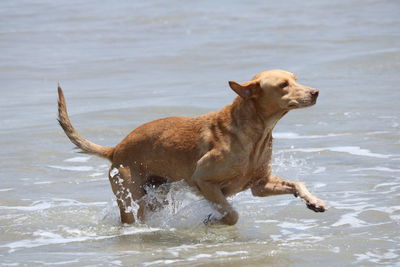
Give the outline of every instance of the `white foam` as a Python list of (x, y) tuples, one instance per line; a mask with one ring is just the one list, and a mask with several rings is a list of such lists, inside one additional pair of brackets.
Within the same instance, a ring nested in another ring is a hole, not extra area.
[(298, 152), (308, 152), (306, 153), (315, 152), (321, 152), (326, 151), (339, 152), (346, 153), (359, 156), (373, 157), (376, 158), (389, 158), (393, 155), (389, 155), (374, 153), (367, 149), (363, 149), (359, 147), (355, 146), (344, 146), (340, 147), (333, 147), (313, 148), (308, 148), (290, 149), (285, 151)]
[(318, 182), (313, 184), (313, 188), (319, 188), (327, 186), (328, 185), (324, 183), (320, 183)]
[(374, 132), (369, 132), (364, 135), (371, 135), (382, 134), (386, 134), (391, 132), (388, 131), (372, 131)]
[(57, 265), (64, 265), (73, 266), (72, 264), (80, 263), (79, 262), (79, 260), (77, 259), (73, 260), (67, 261), (60, 261), (48, 263), (43, 263), (44, 265), (48, 265), (52, 266)]
[[(330, 205), (336, 209), (341, 210), (349, 210), (347, 209), (353, 210), (357, 212), (359, 212), (363, 211), (368, 208), (375, 208), (375, 206), (369, 203), (368, 202), (370, 199), (366, 202), (362, 200), (365, 200), (365, 198), (355, 198), (351, 200), (348, 200), (346, 201), (351, 203), (342, 202), (338, 202), (331, 200), (329, 201)], [(351, 196), (351, 194), (348, 195)]]
[(105, 202), (89, 202), (85, 203), (77, 201), (78, 200), (68, 199), (60, 199), (56, 198), (58, 199), (53, 199), (48, 201), (44, 200), (37, 201), (33, 202), (30, 206), (0, 206), (0, 211), (1, 209), (6, 210), (10, 210), (31, 211), (38, 211), (59, 207), (83, 206), (103, 206), (107, 203)]
[(394, 221), (399, 224), (400, 222), (400, 215), (390, 215), (390, 218)]
[(6, 247), (10, 248), (9, 253), (13, 252), (17, 249), (22, 248), (29, 248), (53, 244), (58, 244), (72, 242), (87, 240), (87, 238), (80, 237), (80, 238), (76, 237), (67, 239), (58, 234), (53, 233), (44, 231), (37, 231), (32, 234), (35, 236), (39, 236), (38, 238), (32, 239), (26, 239), (2, 245), (2, 247)]
[(315, 174), (322, 173), (326, 171), (326, 167), (317, 167), (317, 169), (312, 172)]
[(363, 254), (354, 254), (357, 258), (357, 262), (368, 261), (368, 262), (381, 263), (381, 260), (390, 260), (395, 259), (399, 257), (399, 255), (398, 253), (394, 253), (393, 250), (389, 250), (391, 251), (385, 253), (381, 253), (377, 254), (369, 251)]
[(48, 167), (56, 169), (72, 171), (89, 171), (93, 170), (93, 167), (89, 166), (62, 166), (52, 165), (48, 165)]
[(215, 254), (221, 256), (229, 256), (238, 255), (247, 254), (250, 252), (246, 251), (228, 251), (230, 252), (224, 251), (216, 251)]
[(399, 185), (400, 186), (399, 182), (390, 182), (388, 183), (381, 183), (375, 186), (374, 185), (374, 189), (376, 189), (382, 187), (388, 187), (386, 186), (392, 187), (396, 187), (396, 189)]
[(378, 167), (361, 168), (357, 168), (353, 169), (347, 171), (350, 172), (354, 172), (367, 171), (371, 171), (388, 172), (392, 172), (392, 173), (396, 172), (400, 172), (400, 169), (394, 169), (385, 167), (381, 167), (377, 166)]
[(177, 260), (158, 260), (150, 262), (144, 262), (143, 265), (144, 266), (158, 265), (159, 266), (167, 265), (179, 262), (181, 262), (184, 260), (175, 259)]
[(67, 162), (86, 162), (91, 158), (89, 157), (74, 157), (72, 158), (70, 158), (63, 161)]
[(332, 251), (334, 253), (340, 253), (341, 250), (340, 247), (334, 247), (329, 250)]
[(201, 254), (198, 254), (194, 256), (187, 258), (187, 260), (192, 261), (197, 261), (198, 259), (209, 258), (213, 257), (213, 255), (211, 254), (199, 253)]
[(283, 222), (277, 225), (279, 226), (279, 227), (291, 229), (301, 230), (305, 230), (314, 227), (311, 225), (307, 225), (296, 223), (287, 222)]
[[(391, 206), (389, 207), (381, 207), (378, 209), (374, 209), (377, 210), (378, 211), (382, 211), (390, 214), (399, 212), (400, 210), (400, 206)], [(371, 209), (371, 210), (375, 210), (373, 209)]]
[(51, 184), (54, 182), (50, 181), (43, 181), (39, 182), (35, 182), (32, 184), (38, 185), (47, 184)]
[(279, 222), (278, 220), (272, 220), (269, 219), (265, 220), (254, 220), (254, 223), (265, 223), (269, 224)]
[(130, 235), (142, 233), (146, 233), (162, 231), (164, 230), (160, 228), (150, 227), (140, 227), (130, 226), (128, 227), (123, 228), (121, 233), (119, 234), (122, 235)]
[(104, 175), (104, 173), (96, 172), (98, 173), (93, 173), (88, 176), (92, 177), (96, 177)]
[(300, 135), (296, 133), (292, 132), (277, 132), (273, 134), (274, 137), (278, 139), (312, 139), (323, 138), (334, 137), (346, 135), (348, 134), (336, 134), (330, 133), (326, 135)]
[(33, 233), (33, 236), (37, 236), (37, 238), (31, 239), (26, 239), (17, 241), (2, 245), (0, 247), (4, 247), (9, 248), (9, 254), (19, 249), (26, 248), (31, 248), (43, 246), (45, 245), (62, 244), (74, 242), (80, 242), (90, 240), (96, 240), (108, 238), (110, 237), (106, 236), (85, 236), (63, 237), (62, 235), (50, 232), (39, 230)]
[(289, 232), (284, 235), (286, 235), (284, 239), (284, 240), (289, 241), (300, 241), (303, 243), (307, 242), (307, 243), (311, 242), (312, 243), (324, 240), (325, 238), (321, 236), (307, 234), (305, 233), (295, 233)]
[(362, 227), (368, 224), (365, 222), (355, 217), (359, 214), (355, 213), (348, 213), (343, 215), (342, 215), (340, 219), (332, 225), (334, 227), (348, 225), (351, 227), (356, 227), (354, 228)]
[(5, 192), (14, 190), (14, 188), (2, 188), (4, 189), (0, 189), (0, 192)]
[[(238, 251), (215, 251), (215, 253), (211, 254), (202, 253), (189, 257), (185, 259), (171, 259), (159, 260), (148, 262), (143, 263), (144, 266), (148, 266), (157, 265), (157, 266), (168, 265), (180, 262), (192, 261), (196, 262), (200, 259), (214, 258), (218, 257), (222, 257), (226, 256), (227, 257), (231, 256), (242, 255), (249, 254), (249, 252), (247, 251), (240, 250)], [(194, 249), (198, 247), (199, 246), (186, 246), (184, 245), (176, 248), (179, 250), (183, 250), (180, 248), (184, 247), (184, 249), (186, 252), (189, 248)], [(177, 257), (180, 255), (175, 255), (173, 256)], [(209, 247), (211, 246), (207, 246), (205, 247)]]
[(110, 179), (103, 177), (99, 178), (94, 178), (87, 180), (90, 182), (104, 181), (108, 181)]
[(29, 248), (52, 245), (57, 244), (63, 244), (75, 242), (81, 242), (91, 240), (101, 240), (113, 238), (128, 235), (159, 231), (160, 229), (151, 228), (147, 227), (138, 227), (131, 226), (127, 227), (123, 227), (120, 231), (109, 235), (99, 235), (95, 232), (87, 231), (79, 229), (74, 229), (66, 227), (62, 227), (56, 230), (56, 233), (49, 231), (39, 230), (32, 233), (34, 238), (30, 239), (25, 239), (1, 245), (0, 247), (9, 248), (9, 253), (13, 252), (20, 249)]

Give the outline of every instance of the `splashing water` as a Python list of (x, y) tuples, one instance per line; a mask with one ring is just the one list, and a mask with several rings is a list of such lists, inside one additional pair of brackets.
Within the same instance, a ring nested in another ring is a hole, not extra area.
[[(146, 201), (153, 204), (163, 203), (164, 206), (152, 212), (150, 212), (146, 218), (146, 224), (153, 226), (157, 225), (164, 228), (172, 228), (191, 229), (203, 226), (203, 222), (206, 218), (219, 219), (223, 216), (214, 209), (212, 204), (199, 195), (197, 191), (188, 185), (183, 180), (156, 188), (149, 188), (147, 192)], [(169, 186), (168, 190), (165, 189)]]
[[(188, 230), (198, 229), (204, 226), (206, 222), (220, 219), (223, 215), (218, 212), (210, 202), (203, 198), (199, 192), (184, 181), (177, 181), (179, 182), (166, 183), (159, 186), (145, 186), (146, 195), (139, 200), (134, 201), (129, 189), (125, 188), (121, 191), (128, 192), (124, 198), (122, 192), (117, 192), (117, 197), (112, 200), (103, 211), (99, 219), (104, 221), (111, 220), (115, 223), (119, 223), (120, 218), (118, 207), (115, 200), (117, 199), (121, 201), (125, 207), (125, 212), (132, 212), (136, 222), (138, 222), (139, 201), (145, 201), (145, 219), (144, 224), (136, 223), (132, 226), (149, 227), (155, 227), (167, 230), (175, 229)], [(285, 153), (276, 155), (273, 160), (273, 169), (279, 172), (297, 172), (297, 175), (310, 172), (312, 168), (307, 160), (294, 157), (294, 155), (289, 153)], [(110, 171), (111, 176), (117, 178), (115, 181), (122, 185), (122, 178), (120, 178), (118, 170), (115, 168)], [(240, 205), (240, 199), (249, 197), (239, 194), (231, 199), (234, 204)], [(128, 197), (130, 201), (123, 199)], [(127, 206), (127, 202), (133, 204)]]
[[(213, 208), (213, 204), (204, 199), (196, 190), (183, 181), (179, 181), (162, 185), (157, 187), (149, 186), (145, 188), (147, 194), (139, 200), (145, 202), (145, 218), (144, 225), (151, 227), (158, 227), (164, 229), (194, 229), (204, 226), (206, 220), (218, 220), (223, 216)], [(99, 220), (105, 222), (112, 222), (117, 223), (119, 220), (119, 211), (116, 202), (114, 198), (101, 213)], [(139, 206), (137, 201), (132, 201), (132, 205), (126, 208), (126, 212), (132, 212), (136, 221), (138, 221), (137, 215)], [(144, 226), (137, 222), (134, 226)]]

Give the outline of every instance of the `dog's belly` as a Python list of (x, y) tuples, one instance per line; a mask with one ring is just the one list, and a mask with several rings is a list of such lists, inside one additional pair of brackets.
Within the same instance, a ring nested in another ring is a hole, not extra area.
[(196, 161), (191, 153), (186, 153), (182, 151), (177, 151), (172, 148), (165, 149), (155, 148), (153, 146), (140, 144), (133, 146), (126, 146), (119, 150), (115, 154), (113, 164), (117, 166), (121, 165), (130, 167), (134, 179), (141, 177), (141, 179), (147, 179), (150, 177), (161, 177), (170, 181), (188, 180), (192, 175), (195, 169)]
[(154, 153), (154, 155), (150, 155), (147, 157), (142, 156), (132, 157), (131, 159), (118, 162), (117, 160), (116, 165), (121, 164), (130, 168), (134, 177), (144, 179), (152, 179), (156, 177), (170, 181), (188, 180), (192, 175), (195, 168), (195, 165), (186, 159), (186, 160), (180, 157), (163, 157), (163, 153)]
[(198, 125), (194, 123), (194, 119), (179, 117), (170, 117), (145, 124), (131, 132), (121, 143), (116, 146), (113, 158), (113, 164), (116, 165), (120, 164), (129, 165), (132, 170), (142, 176), (155, 176), (164, 177), (174, 181), (185, 179), (191, 176), (195, 168), (195, 164), (203, 152), (199, 145), (201, 143), (200, 130)]

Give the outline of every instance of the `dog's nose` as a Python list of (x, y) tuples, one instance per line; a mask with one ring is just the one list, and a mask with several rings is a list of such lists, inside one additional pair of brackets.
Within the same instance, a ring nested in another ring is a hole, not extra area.
[(315, 89), (311, 89), (310, 93), (311, 93), (312, 96), (317, 97), (319, 93), (319, 90)]

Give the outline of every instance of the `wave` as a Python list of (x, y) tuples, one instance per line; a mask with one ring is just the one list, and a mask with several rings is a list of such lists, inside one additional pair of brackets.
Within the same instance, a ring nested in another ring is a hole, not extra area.
[(65, 207), (80, 206), (103, 206), (108, 202), (88, 202), (86, 203), (71, 199), (52, 198), (54, 199), (48, 200), (44, 200), (34, 201), (31, 205), (27, 206), (0, 206), (0, 210), (9, 210), (30, 211), (40, 211), (53, 208)]
[(277, 132), (273, 134), (274, 138), (281, 139), (308, 139), (327, 138), (341, 136), (348, 135), (346, 134), (337, 134), (331, 133), (324, 135), (300, 135), (296, 133), (292, 132)]
[(48, 167), (61, 170), (76, 171), (92, 171), (93, 169), (93, 167), (89, 166), (62, 166), (52, 165), (48, 165)]
[(306, 148), (288, 149), (283, 151), (296, 152), (307, 152), (305, 153), (320, 152), (329, 151), (336, 152), (347, 153), (352, 155), (369, 157), (380, 158), (384, 158), (386, 159), (391, 157), (394, 155), (390, 155), (375, 153), (371, 152), (370, 150), (361, 148), (357, 146), (340, 146), (336, 147), (332, 147), (310, 148)]

